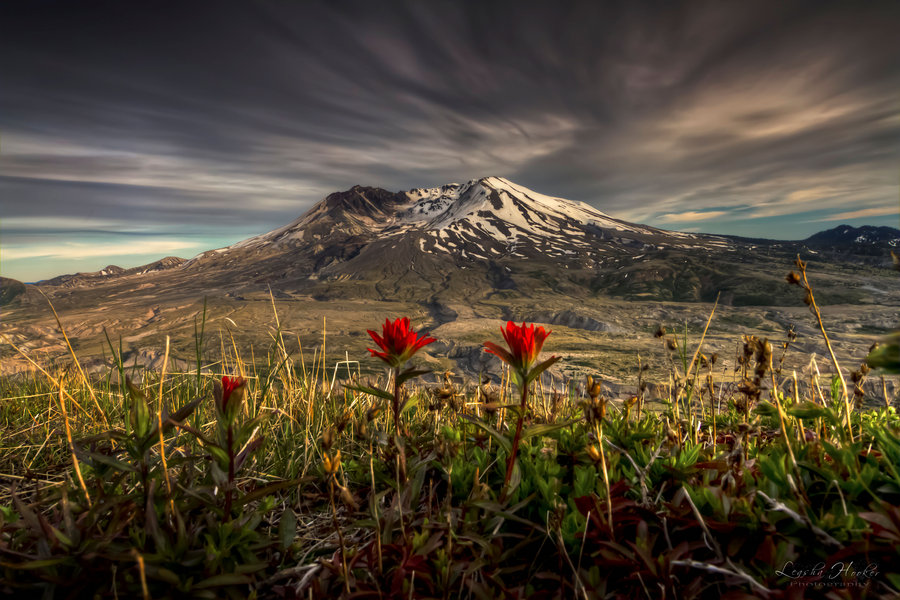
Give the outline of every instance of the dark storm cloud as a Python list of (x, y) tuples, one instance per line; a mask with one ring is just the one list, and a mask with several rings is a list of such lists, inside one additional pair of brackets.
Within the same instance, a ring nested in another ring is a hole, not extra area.
[[(896, 166), (900, 157), (900, 44), (898, 3), (754, 2), (740, 3), (272, 2), (234, 3), (166, 2), (7, 2), (0, 9), (0, 127), (3, 216), (21, 219), (52, 216), (140, 223), (148, 231), (245, 225), (247, 235), (284, 224), (329, 192), (359, 183), (400, 190), (499, 173), (545, 193), (587, 201), (617, 216), (673, 227), (719, 223), (802, 213), (812, 220), (857, 209), (876, 219), (896, 208)], [(768, 226), (758, 234), (791, 236)]]

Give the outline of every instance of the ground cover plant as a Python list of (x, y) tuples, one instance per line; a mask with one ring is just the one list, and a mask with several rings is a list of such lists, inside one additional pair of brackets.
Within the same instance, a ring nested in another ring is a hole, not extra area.
[[(703, 337), (656, 332), (670, 368), (662, 403), (649, 404), (645, 368), (638, 367), (634, 397), (608, 398), (602, 382), (602, 365), (576, 384), (561, 388), (545, 376), (558, 357), (541, 357), (542, 347), (552, 348), (552, 333), (537, 325), (509, 323), (485, 334), (485, 348), (504, 364), (501, 380), (462, 388), (448, 373), (438, 385), (424, 385), (414, 354), (433, 340), (404, 318), (386, 320), (370, 352), (389, 367), (386, 376), (333, 381), (323, 354), (290, 347), (276, 321), (266, 357), (247, 356), (237, 344), (209, 348), (202, 313), (196, 327), (196, 368), (189, 372), (135, 372), (123, 367), (121, 345), (108, 341), (113, 368), (100, 380), (83, 374), (73, 349), (70, 366), (36, 365), (32, 374), (0, 380), (0, 590), (3, 594), (47, 598), (504, 598), (882, 598), (900, 594), (900, 420), (889, 397), (865, 398), (863, 380), (898, 368), (896, 340), (889, 339), (850, 370), (811, 373), (807, 382), (782, 367), (794, 339), (743, 338), (731, 381), (716, 379), (718, 356), (703, 353)], [(787, 281), (800, 287), (824, 336), (826, 333), (803, 262)]]

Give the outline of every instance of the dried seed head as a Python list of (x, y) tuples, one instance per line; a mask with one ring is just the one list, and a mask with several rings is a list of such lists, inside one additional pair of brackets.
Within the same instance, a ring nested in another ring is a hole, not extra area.
[(787, 283), (800, 286), (802, 281), (801, 277), (796, 273), (794, 271), (790, 271), (786, 277)]
[(764, 363), (768, 363), (771, 359), (773, 355), (773, 348), (771, 344), (768, 339), (764, 339), (761, 344), (761, 352), (762, 358)]
[(657, 338), (661, 338), (665, 336), (666, 334), (666, 328), (661, 325), (659, 325), (654, 335)]
[(596, 462), (600, 462), (601, 458), (601, 455), (597, 447), (593, 443), (587, 447), (587, 452), (591, 459)]
[(340, 467), (341, 459), (341, 454), (340, 450), (336, 450), (334, 456), (330, 457), (326, 452), (323, 456), (323, 465), (325, 470), (327, 474), (332, 475), (338, 472)]
[(324, 430), (321, 437), (321, 445), (323, 450), (327, 452), (332, 447), (334, 439), (334, 430), (330, 427)]
[(381, 410), (380, 406), (374, 406), (367, 410), (366, 416), (366, 420), (370, 422), (377, 418)]
[(342, 433), (346, 427), (352, 417), (350, 410), (345, 410), (338, 422), (336, 426), (338, 433)]
[(678, 346), (677, 347), (677, 343), (674, 338), (667, 338), (666, 341), (666, 346), (668, 350), (673, 351), (677, 350)]
[(348, 506), (354, 509), (359, 509), (359, 504), (353, 496), (348, 488), (344, 486), (340, 486), (340, 496), (342, 501)]
[(745, 379), (739, 384), (738, 389), (739, 391), (748, 396), (758, 396), (760, 392), (759, 388), (754, 382)]
[(488, 403), (484, 403), (481, 405), (482, 411), (483, 409), (487, 415), (492, 415), (498, 411), (501, 405), (499, 402), (492, 402)]

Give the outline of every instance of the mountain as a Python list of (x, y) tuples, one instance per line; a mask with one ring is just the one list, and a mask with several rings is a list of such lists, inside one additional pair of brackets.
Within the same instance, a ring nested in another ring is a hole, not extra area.
[[(236, 338), (232, 347), (258, 349), (271, 343), (273, 308), (290, 328), (285, 338), (306, 348), (320, 344), (326, 330), (330, 348), (365, 349), (365, 329), (389, 316), (408, 315), (439, 338), (428, 359), (475, 374), (486, 364), (481, 346), (486, 330), (503, 318), (552, 324), (556, 346), (569, 356), (567, 369), (592, 368), (598, 352), (607, 371), (630, 372), (634, 349), (651, 354), (652, 333), (660, 322), (702, 329), (710, 307), (698, 303), (719, 300), (716, 326), (729, 335), (751, 331), (767, 337), (807, 317), (802, 294), (784, 280), (799, 253), (808, 262), (818, 304), (835, 311), (844, 334), (877, 335), (894, 326), (900, 298), (900, 282), (892, 270), (889, 250), (899, 231), (838, 231), (801, 241), (778, 241), (667, 231), (618, 219), (584, 203), (547, 196), (497, 176), (462, 183), (397, 192), (360, 186), (331, 194), (288, 225), (187, 260), (171, 257), (130, 270), (110, 265), (101, 271), (56, 277), (37, 285), (52, 302), (78, 351), (102, 370), (108, 340), (120, 337), (129, 359), (151, 365), (162, 359), (157, 352), (171, 336), (173, 361), (193, 356), (196, 319), (207, 309), (214, 326)], [(44, 299), (33, 286), (3, 282), (0, 333), (27, 350), (61, 358), (67, 351)], [(4, 355), (0, 371), (28, 368), (27, 360)]]
[(20, 281), (4, 277), (0, 277), (0, 307), (9, 304), (15, 301), (26, 292), (26, 285)]
[[(787, 242), (668, 231), (616, 219), (584, 203), (543, 195), (500, 177), (488, 177), (464, 183), (398, 192), (359, 186), (330, 195), (289, 225), (221, 249), (203, 253), (182, 266), (226, 287), (232, 282), (234, 295), (247, 285), (268, 285), (281, 293), (306, 293), (317, 299), (357, 297), (412, 300), (438, 307), (462, 297), (475, 301), (499, 294), (527, 296), (540, 289), (574, 298), (601, 294), (635, 300), (713, 301), (721, 292), (724, 302), (742, 305), (791, 304), (799, 302), (793, 291), (780, 284), (785, 270), (800, 251), (817, 260), (808, 250), (823, 247), (818, 241)], [(887, 267), (891, 257), (875, 243), (862, 252), (840, 255), (839, 262), (882, 262)], [(861, 297), (857, 290), (833, 285), (819, 294), (824, 302), (855, 302)]]
[(817, 233), (802, 241), (808, 248), (833, 255), (849, 253), (855, 255), (879, 257), (885, 255), (885, 247), (900, 252), (900, 229), (884, 226), (868, 226), (854, 227), (847, 225), (843, 225)]
[(65, 287), (76, 287), (84, 285), (94, 285), (107, 279), (130, 275), (139, 275), (171, 269), (182, 265), (187, 259), (169, 256), (149, 264), (127, 269), (112, 264), (96, 272), (86, 272), (61, 275), (50, 279), (37, 282), (37, 285)]
[(815, 234), (803, 241), (809, 246), (870, 246), (887, 245), (896, 249), (900, 243), (900, 229), (884, 226), (867, 226), (855, 227), (847, 225), (842, 225)]
[[(890, 266), (890, 255), (885, 249), (900, 240), (900, 231), (887, 228), (841, 226), (798, 243), (668, 231), (616, 219), (587, 204), (540, 194), (501, 177), (487, 177), (463, 183), (398, 192), (360, 186), (331, 194), (290, 224), (221, 249), (205, 252), (187, 261), (171, 257), (153, 264), (126, 270), (111, 266), (99, 272), (53, 278), (42, 285), (71, 287), (163, 271), (157, 282), (197, 294), (213, 288), (237, 299), (256, 289), (270, 289), (280, 296), (308, 296), (318, 300), (357, 298), (412, 301), (429, 306), (437, 315), (462, 298), (473, 303), (495, 297), (531, 297), (537, 290), (573, 298), (603, 295), (634, 300), (711, 301), (720, 296), (725, 303), (740, 305), (797, 304), (801, 299), (780, 281), (798, 252), (815, 261)], [(855, 285), (829, 284), (817, 295), (824, 303), (857, 302), (864, 296)]]
[[(532, 289), (547, 288), (574, 296), (597, 292), (597, 277), (606, 272), (627, 269), (632, 262), (662, 253), (723, 254), (736, 253), (741, 246), (724, 237), (668, 231), (618, 220), (584, 203), (542, 195), (500, 177), (489, 177), (467, 182), (395, 193), (359, 186), (330, 195), (304, 215), (284, 227), (225, 248), (203, 253), (185, 264), (183, 269), (198, 271), (221, 281), (264, 282), (284, 291), (311, 293), (317, 299), (350, 295), (387, 299), (423, 299), (436, 302), (448, 297), (483, 298), (507, 289), (528, 295)], [(686, 294), (685, 299), (701, 300), (701, 294)]]

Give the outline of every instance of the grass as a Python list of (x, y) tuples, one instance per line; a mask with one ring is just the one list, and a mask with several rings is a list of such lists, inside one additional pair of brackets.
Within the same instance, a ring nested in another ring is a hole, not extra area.
[[(794, 375), (782, 367), (791, 347), (748, 336), (741, 341), (738, 370), (730, 383), (714, 376), (717, 358), (703, 354), (703, 341), (694, 333), (661, 334), (655, 361), (666, 365), (665, 397), (651, 407), (640, 384), (636, 398), (613, 402), (599, 385), (553, 387), (548, 377), (533, 382), (524, 414), (517, 406), (520, 396), (506, 371), (500, 384), (463, 389), (449, 381), (428, 388), (411, 379), (400, 392), (403, 410), (398, 431), (387, 396), (393, 386), (378, 372), (331, 387), (333, 368), (322, 356), (327, 339), (311, 349), (285, 337), (276, 313), (271, 345), (261, 356), (227, 337), (208, 336), (201, 313), (195, 331), (195, 366), (188, 370), (133, 371), (122, 366), (120, 346), (108, 343), (112, 367), (102, 379), (82, 376), (73, 349), (71, 366), (40, 366), (32, 373), (0, 379), (0, 592), (45, 597), (408, 598), (579, 598), (862, 597), (886, 597), (900, 593), (900, 419), (887, 398), (867, 399), (878, 406), (861, 411), (865, 399), (852, 392), (866, 375), (860, 367), (849, 379)], [(222, 373), (247, 380), (235, 412), (214, 401)], [(516, 458), (510, 462), (511, 438), (521, 416), (524, 424)]]

